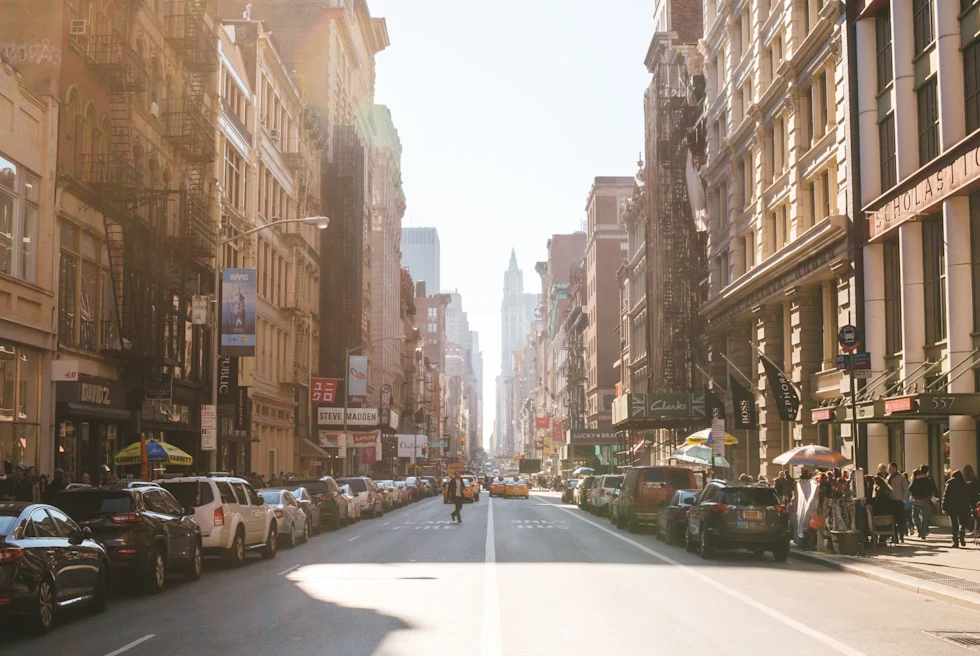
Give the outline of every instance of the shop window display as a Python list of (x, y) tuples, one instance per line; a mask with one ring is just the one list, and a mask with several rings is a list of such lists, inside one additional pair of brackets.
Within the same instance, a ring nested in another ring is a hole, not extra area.
[(39, 368), (40, 356), (37, 351), (0, 341), (0, 456), (4, 473), (9, 473), (16, 464), (35, 465), (38, 458), (40, 373)]

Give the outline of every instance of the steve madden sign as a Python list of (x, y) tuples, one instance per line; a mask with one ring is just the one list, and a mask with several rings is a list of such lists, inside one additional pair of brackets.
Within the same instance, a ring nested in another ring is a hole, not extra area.
[[(347, 408), (347, 426), (375, 426), (379, 425), (379, 410), (376, 408)], [(322, 407), (318, 407), (318, 425), (323, 425), (342, 426), (344, 423), (344, 408)]]
[(968, 149), (955, 155), (959, 148), (953, 151), (953, 159), (944, 158), (939, 161), (941, 167), (920, 174), (918, 181), (913, 185), (903, 190), (884, 204), (874, 209), (867, 209), (870, 239), (875, 240), (904, 222), (913, 219), (915, 214), (927, 212), (940, 202), (980, 178), (980, 148), (973, 143), (964, 145)]

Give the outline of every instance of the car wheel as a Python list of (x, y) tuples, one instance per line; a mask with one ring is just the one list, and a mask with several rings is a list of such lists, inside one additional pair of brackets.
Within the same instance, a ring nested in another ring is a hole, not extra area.
[(260, 552), (262, 557), (265, 559), (274, 559), (276, 556), (278, 548), (278, 528), (276, 522), (271, 522), (266, 541)]
[(286, 546), (289, 548), (294, 548), (296, 545), (296, 538), (295, 523), (292, 523), (289, 528), (286, 540)]
[(231, 567), (239, 567), (243, 564), (245, 557), (245, 553), (244, 532), (240, 527), (235, 536), (233, 543), (226, 556), (228, 562)]
[(47, 633), (52, 627), (54, 620), (55, 605), (54, 598), (54, 588), (52, 583), (49, 578), (44, 578), (38, 583), (37, 594), (37, 615), (33, 620), (33, 628), (35, 633), (40, 634)]
[(304, 522), (304, 527), (302, 540), (303, 544), (308, 542), (311, 534), (310, 525), (310, 521)]
[(162, 549), (158, 548), (154, 550), (150, 563), (150, 566), (146, 573), (146, 591), (152, 594), (158, 594), (163, 591), (166, 583), (166, 556)]
[(789, 554), (789, 543), (783, 543), (773, 548), (773, 557), (776, 562), (785, 562)]
[(628, 529), (630, 533), (639, 533), (640, 529), (640, 525), (635, 515), (636, 514), (631, 514), (628, 521)]
[(107, 570), (105, 565), (101, 565), (98, 573), (89, 608), (95, 613), (101, 613), (105, 611), (107, 607), (108, 587), (108, 577)]
[(690, 553), (694, 553), (696, 551), (697, 547), (691, 536), (689, 527), (685, 527), (685, 550)]
[(700, 546), (700, 554), (703, 559), (708, 559), (712, 558), (714, 551), (712, 547), (708, 543), (707, 532), (703, 530), (701, 531)]
[(184, 571), (184, 576), (185, 580), (196, 581), (200, 579), (202, 574), (202, 550), (200, 542), (195, 541), (192, 551), (190, 561)]

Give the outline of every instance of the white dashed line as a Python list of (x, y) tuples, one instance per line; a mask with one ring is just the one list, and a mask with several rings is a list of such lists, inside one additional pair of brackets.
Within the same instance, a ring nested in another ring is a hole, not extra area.
[(105, 655), (106, 656), (117, 656), (155, 637), (155, 634), (148, 634), (120, 648)]
[(297, 564), (280, 572), (276, 575), (281, 576), (282, 576), (291, 572), (297, 569), (302, 566), (301, 564)]
[(360, 536), (360, 534), (349, 539), (348, 542), (351, 542), (359, 538)]

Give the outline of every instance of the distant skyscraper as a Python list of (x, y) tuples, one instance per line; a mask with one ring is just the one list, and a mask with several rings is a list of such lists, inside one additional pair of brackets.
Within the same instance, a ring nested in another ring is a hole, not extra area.
[(501, 335), (502, 339), (501, 362), (501, 374), (507, 378), (513, 374), (513, 351), (523, 348), (527, 330), (528, 316), (528, 304), (523, 291), (523, 277), (522, 272), (518, 267), (515, 251), (512, 249), (509, 265), (504, 275), (503, 299), (501, 309)]
[(408, 269), (415, 283), (422, 281), (426, 283), (427, 294), (436, 294), (441, 292), (440, 269), (440, 244), (437, 229), (424, 227), (403, 227), (401, 236), (402, 266)]

